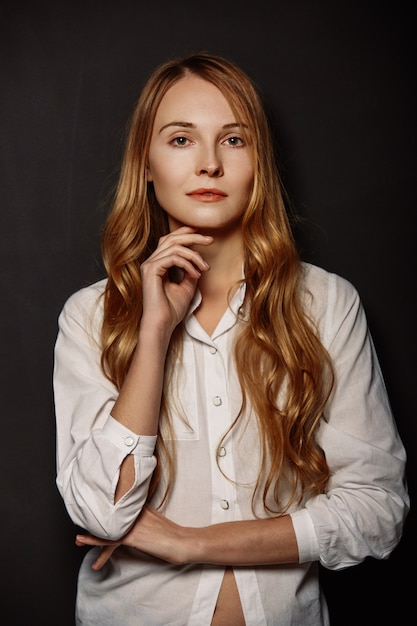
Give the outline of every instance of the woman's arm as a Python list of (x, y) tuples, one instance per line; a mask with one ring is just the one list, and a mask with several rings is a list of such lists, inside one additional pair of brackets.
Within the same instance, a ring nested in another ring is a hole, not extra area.
[(100, 569), (119, 545), (129, 546), (175, 564), (202, 563), (237, 566), (294, 563), (298, 562), (298, 552), (297, 543), (290, 515), (267, 519), (227, 522), (199, 528), (181, 526), (173, 522), (151, 507), (145, 506), (133, 527), (120, 542), (105, 541), (92, 535), (77, 535), (76, 545), (104, 546), (102, 552), (93, 565), (93, 569)]
[[(156, 250), (141, 266), (143, 306), (143, 310), (137, 345), (132, 362), (111, 414), (121, 424), (139, 435), (157, 435), (164, 376), (165, 362), (172, 333), (187, 311), (195, 291), (198, 279), (208, 266), (199, 253), (190, 248), (194, 245), (209, 245), (213, 238), (197, 234), (193, 228), (183, 227), (166, 236), (162, 237)], [(121, 465), (119, 481), (116, 490), (115, 499), (116, 503), (134, 484), (135, 472), (133, 458), (129, 454)], [(179, 283), (170, 281), (169, 272), (174, 266), (182, 269), (183, 277)]]
[[(165, 333), (148, 330), (146, 324), (142, 324), (137, 347), (127, 376), (122, 389), (111, 412), (112, 417), (131, 430), (140, 435), (156, 435), (157, 433), (163, 382), (164, 367), (169, 340)], [(115, 503), (133, 486), (135, 479), (135, 471), (134, 456), (130, 453), (122, 462), (114, 499)]]
[[(143, 312), (136, 351), (123, 387), (119, 390), (107, 379), (100, 367), (100, 334), (103, 311), (102, 304), (103, 282), (80, 291), (69, 298), (60, 316), (58, 337), (55, 348), (54, 389), (57, 432), (57, 485), (73, 522), (97, 535), (115, 539), (124, 536), (133, 523), (146, 500), (148, 487), (155, 465), (154, 449), (159, 416), (166, 353), (172, 331), (186, 313), (200, 274), (208, 269), (201, 256), (189, 247), (195, 244), (208, 245), (213, 239), (197, 234), (193, 229), (184, 227), (164, 237), (157, 249), (142, 266), (143, 288)], [(179, 284), (169, 282), (168, 269), (174, 265), (184, 270), (184, 280)]]

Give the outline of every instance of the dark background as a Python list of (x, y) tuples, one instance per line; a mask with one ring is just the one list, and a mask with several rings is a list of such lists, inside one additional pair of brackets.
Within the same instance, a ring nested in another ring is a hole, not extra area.
[[(284, 181), (296, 209), (307, 222), (297, 233), (304, 257), (351, 280), (359, 290), (366, 309), (401, 436), (409, 454), (409, 484), (412, 498), (416, 488), (416, 377), (414, 297), (416, 261), (415, 250), (416, 169), (415, 86), (411, 2), (259, 0), (255, 2), (118, 2), (0, 2), (0, 96), (1, 334), (1, 455), (1, 587), (0, 620), (4, 626), (72, 626), (76, 576), (82, 552), (74, 546), (74, 531), (55, 487), (55, 430), (51, 379), (58, 314), (66, 298), (75, 290), (101, 277), (98, 237), (118, 171), (126, 123), (140, 89), (151, 70), (169, 56), (205, 49), (231, 57), (257, 81), (265, 96), (273, 118)], [(411, 512), (401, 544), (387, 561), (369, 561), (343, 572), (322, 572), (334, 625), (411, 624), (415, 603), (409, 570), (416, 560), (415, 513)]]

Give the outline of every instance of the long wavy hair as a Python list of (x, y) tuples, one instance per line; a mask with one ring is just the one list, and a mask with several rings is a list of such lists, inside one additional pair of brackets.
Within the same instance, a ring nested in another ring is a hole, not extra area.
[[(102, 231), (102, 255), (108, 278), (104, 299), (104, 318), (102, 328), (102, 368), (110, 380), (120, 389), (128, 371), (136, 345), (142, 312), (140, 265), (155, 249), (161, 236), (169, 232), (166, 215), (157, 202), (152, 184), (147, 182), (147, 162), (154, 120), (160, 102), (171, 86), (188, 74), (194, 74), (212, 83), (223, 93), (237, 119), (247, 125), (253, 154), (254, 172), (253, 188), (243, 218), (245, 303), (248, 319), (235, 343), (235, 360), (242, 392), (242, 408), (234, 423), (238, 421), (245, 407), (251, 406), (258, 422), (262, 455), (261, 468), (253, 495), (261, 490), (265, 509), (283, 512), (294, 502), (299, 502), (308, 495), (323, 492), (329, 477), (328, 466), (315, 436), (333, 381), (331, 362), (314, 325), (305, 313), (300, 292), (302, 267), (288, 217), (283, 188), (277, 167), (270, 125), (262, 98), (256, 85), (239, 67), (225, 58), (204, 52), (170, 60), (155, 70), (143, 89), (132, 116), (114, 202)], [(169, 492), (175, 470), (175, 449), (165, 441), (161, 427), (156, 450), (158, 462), (151, 484), (150, 497), (154, 494), (164, 471), (168, 476), (165, 498)], [(183, 328), (181, 323), (172, 336), (168, 359), (179, 358)], [(291, 497), (284, 503), (280, 502), (279, 493), (280, 480), (291, 480)], [(169, 385), (165, 385), (161, 408), (169, 408)], [(276, 505), (273, 509), (267, 503), (267, 495), (272, 491)]]

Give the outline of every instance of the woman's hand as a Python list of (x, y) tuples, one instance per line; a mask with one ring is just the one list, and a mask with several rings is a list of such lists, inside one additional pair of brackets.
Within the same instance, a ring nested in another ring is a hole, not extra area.
[[(213, 238), (197, 233), (195, 228), (183, 226), (161, 238), (156, 249), (141, 266), (143, 308), (139, 329), (137, 345), (118, 397), (112, 409), (112, 417), (131, 430), (140, 435), (157, 435), (161, 406), (167, 353), (174, 329), (183, 319), (189, 307), (201, 274), (209, 269), (208, 265), (203, 259), (199, 251), (193, 249), (193, 245), (200, 249), (212, 243)], [(116, 494), (116, 501), (132, 486), (134, 478), (133, 460), (128, 455), (122, 464)], [(170, 279), (170, 274), (176, 268), (182, 275), (175, 281)]]
[(146, 320), (147, 324), (159, 325), (163, 328), (170, 327), (172, 331), (183, 318), (188, 308), (196, 289), (197, 282), (203, 272), (207, 271), (209, 267), (198, 251), (194, 250), (192, 246), (206, 246), (212, 244), (213, 238), (197, 233), (195, 229), (187, 226), (183, 226), (161, 238), (156, 249), (146, 261), (142, 263), (141, 269), (143, 296), (143, 312), (142, 321)]
[(76, 535), (76, 546), (99, 546), (103, 548), (99, 556), (91, 567), (95, 570), (101, 569), (111, 556), (115, 549), (121, 545), (132, 547), (174, 564), (181, 564), (186, 562), (185, 549), (187, 542), (188, 535), (192, 530), (174, 523), (154, 509), (146, 505), (129, 532), (119, 541), (111, 541), (102, 539), (90, 534)]

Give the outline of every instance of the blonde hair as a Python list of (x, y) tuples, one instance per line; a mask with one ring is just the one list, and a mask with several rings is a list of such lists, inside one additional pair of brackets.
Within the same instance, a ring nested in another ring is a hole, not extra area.
[[(275, 157), (270, 127), (262, 100), (257, 88), (247, 75), (232, 62), (216, 55), (201, 53), (164, 62), (151, 76), (142, 91), (131, 120), (121, 172), (113, 206), (102, 232), (102, 255), (108, 277), (104, 298), (104, 319), (102, 329), (102, 368), (118, 389), (122, 385), (135, 350), (142, 310), (140, 265), (156, 248), (159, 238), (168, 232), (166, 216), (156, 200), (152, 185), (147, 182), (146, 169), (153, 124), (158, 107), (167, 90), (185, 75), (194, 74), (216, 85), (228, 101), (234, 114), (247, 125), (253, 151), (254, 171), (253, 189), (243, 218), (245, 302), (249, 323), (244, 324), (235, 346), (236, 365), (243, 396), (243, 406), (252, 406), (258, 421), (262, 452), (262, 466), (254, 494), (262, 488), (264, 507), (273, 511), (266, 503), (268, 493), (272, 488), (278, 512), (309, 494), (323, 493), (329, 476), (328, 466), (314, 436), (332, 385), (332, 370), (330, 360), (312, 323), (305, 314), (300, 295), (301, 264), (290, 226)], [(158, 459), (164, 458), (165, 469), (168, 473), (168, 493), (175, 466), (175, 452), (169, 450), (160, 432), (157, 448)], [(284, 477), (291, 480), (291, 498), (284, 504), (279, 501), (279, 484)], [(180, 353), (182, 325), (172, 337), (170, 358), (177, 358)], [(155, 492), (162, 470), (160, 461), (152, 481), (150, 496)], [(285, 400), (278, 405), (278, 397), (285, 384)], [(164, 393), (163, 408), (170, 403)]]

